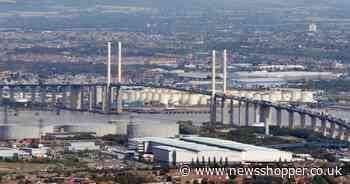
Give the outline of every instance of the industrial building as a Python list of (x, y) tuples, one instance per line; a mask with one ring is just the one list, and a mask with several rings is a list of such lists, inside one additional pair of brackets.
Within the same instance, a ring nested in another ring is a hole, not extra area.
[(241, 157), (244, 162), (268, 162), (287, 161), (291, 161), (292, 157), (292, 153), (278, 150), (264, 147), (247, 144), (240, 143), (238, 142), (219, 139), (204, 137), (191, 136), (187, 137), (182, 137), (181, 140), (194, 143), (208, 145), (208, 146), (212, 146), (224, 149), (228, 149), (233, 151), (237, 151), (241, 153)]
[(280, 87), (289, 83), (285, 80), (277, 78), (257, 78), (251, 79), (247, 78), (249, 79), (233, 79), (230, 81), (233, 86), (236, 86), (242, 88), (263, 88), (267, 88)]
[(190, 136), (188, 137), (182, 137), (178, 139), (164, 138), (156, 137), (136, 138), (129, 141), (129, 150), (134, 152), (136, 158), (140, 158), (144, 154), (153, 154), (156, 161), (161, 163), (174, 164), (194, 162), (227, 162), (231, 163), (254, 162), (267, 162), (290, 161), (292, 160), (292, 153), (277, 150), (253, 145), (245, 144), (237, 142), (205, 137)]
[(69, 134), (82, 133), (89, 133), (94, 135), (100, 137), (111, 134), (116, 135), (127, 135), (127, 121), (110, 121), (107, 123), (85, 123), (57, 124), (43, 125), (41, 126), (33, 124), (25, 124), (27, 125), (19, 124), (0, 124), (0, 140), (16, 140), (36, 138), (37, 139), (43, 136), (58, 133), (65, 133)]
[(28, 153), (32, 156), (38, 158), (46, 158), (49, 152), (49, 148), (47, 147), (40, 147), (36, 148), (26, 147), (27, 148), (22, 148), (23, 151)]
[(266, 65), (262, 64), (264, 65), (259, 65), (258, 64), (257, 69), (261, 70), (276, 71), (281, 71), (292, 70), (296, 70), (301, 71), (299, 70), (304, 70), (306, 69), (305, 66), (299, 65)]
[(4, 159), (5, 158), (10, 158), (10, 159), (15, 157), (22, 158), (26, 158), (30, 156), (30, 154), (24, 151), (16, 149), (5, 147), (0, 147), (0, 158)]
[(95, 151), (100, 149), (100, 147), (99, 146), (94, 143), (96, 142), (71, 142), (65, 145), (65, 150), (68, 151), (72, 152), (87, 151)]
[(245, 79), (248, 78), (278, 78), (283, 79), (288, 81), (289, 80), (331, 80), (339, 78), (342, 74), (337, 74), (330, 72), (318, 72), (298, 71), (277, 72), (257, 71), (253, 71), (255, 72), (235, 72), (233, 78)]

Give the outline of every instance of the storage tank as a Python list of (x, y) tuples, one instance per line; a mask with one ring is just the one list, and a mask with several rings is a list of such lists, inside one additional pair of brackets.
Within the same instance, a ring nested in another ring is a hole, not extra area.
[(161, 94), (160, 99), (160, 103), (165, 105), (169, 105), (169, 103), (171, 96), (169, 93), (163, 93), (165, 94)]
[(302, 92), (302, 102), (306, 102), (307, 104), (307, 102), (312, 103), (316, 102), (314, 98), (314, 92), (307, 91), (303, 91), (305, 92)]
[(115, 124), (107, 123), (103, 123), (101, 124), (82, 124), (70, 125), (62, 126), (64, 132), (68, 133), (87, 132), (92, 132), (96, 133), (96, 136), (99, 137), (111, 134), (113, 135), (117, 134), (117, 125)]
[(135, 101), (142, 101), (141, 98), (141, 91), (135, 91)]
[(181, 94), (179, 93), (172, 93), (170, 98), (169, 103), (172, 104), (179, 105), (180, 103), (181, 98)]
[(198, 105), (199, 104), (200, 96), (201, 95), (194, 94), (190, 94), (188, 102), (188, 105), (193, 106)]
[(208, 103), (209, 97), (204, 95), (201, 95), (199, 105), (207, 105)]
[[(12, 124), (11, 124), (4, 124), (0, 125), (0, 139), (5, 140), (14, 139), (18, 140), (28, 138), (26, 139), (35, 138), (39, 138), (40, 136), (39, 134), (40, 130), (39, 126), (33, 125)], [(54, 130), (53, 126), (45, 126), (43, 127), (42, 128), (42, 134), (44, 135), (47, 133), (52, 133), (55, 131)]]
[(148, 103), (152, 101), (152, 96), (153, 98), (152, 92), (146, 92), (145, 95), (146, 93), (145, 97), (144, 102)]
[(140, 92), (140, 101), (144, 101), (145, 103), (147, 94), (145, 91), (141, 91), (143, 92)]
[(190, 98), (190, 94), (184, 93), (182, 93), (181, 96), (180, 104), (183, 105), (188, 105), (189, 103)]
[(156, 92), (152, 94), (152, 101), (154, 101), (159, 102), (160, 100), (161, 93)]
[(127, 134), (129, 139), (135, 138), (150, 137), (173, 137), (177, 135), (179, 135), (179, 125), (175, 123), (132, 123), (127, 126)]

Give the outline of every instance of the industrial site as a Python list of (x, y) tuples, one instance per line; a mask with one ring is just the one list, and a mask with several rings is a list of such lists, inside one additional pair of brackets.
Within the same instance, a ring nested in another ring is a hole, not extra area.
[(347, 184), (350, 180), (350, 65), (349, 2), (340, 0), (328, 1), (301, 1), (261, 0), (257, 1), (225, 0), (130, 1), (100, 0), (40, 0), (0, 0), (0, 114), (0, 184), (268, 184)]

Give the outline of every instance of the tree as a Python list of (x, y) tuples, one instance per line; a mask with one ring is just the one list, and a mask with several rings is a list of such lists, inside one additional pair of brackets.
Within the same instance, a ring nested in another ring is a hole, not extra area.
[(313, 179), (312, 184), (328, 184), (327, 180), (322, 176), (315, 176)]

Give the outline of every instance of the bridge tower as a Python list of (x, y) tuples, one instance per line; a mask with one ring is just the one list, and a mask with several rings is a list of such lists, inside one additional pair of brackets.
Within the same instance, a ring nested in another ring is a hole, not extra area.
[[(120, 42), (118, 42), (118, 56), (117, 67), (118, 65), (117, 72), (117, 83), (120, 84), (122, 83), (122, 43)], [(117, 113), (122, 113), (123, 111), (122, 98), (120, 86), (119, 85), (116, 89), (116, 94), (115, 98), (117, 102), (117, 104), (116, 109)]]
[[(223, 94), (226, 95), (227, 93), (227, 52), (226, 48), (223, 52)], [(228, 124), (230, 123), (226, 115), (225, 117), (225, 112), (227, 112), (227, 107), (225, 105), (225, 98), (222, 98), (221, 107), (221, 124), (223, 125)]]
[(215, 126), (216, 124), (216, 91), (216, 52), (214, 49), (212, 52), (212, 85), (211, 96), (210, 113), (210, 122), (211, 126)]
[(104, 113), (108, 114), (110, 112), (110, 108), (111, 98), (110, 99), (111, 93), (111, 59), (111, 42), (108, 42), (107, 45), (108, 49), (107, 62), (107, 82), (105, 87), (104, 88), (103, 93), (104, 97), (102, 101), (103, 101), (103, 105), (102, 109)]
[(121, 83), (122, 81), (122, 43), (120, 42), (118, 42), (118, 54), (117, 69), (117, 83)]
[(111, 42), (108, 42), (107, 45), (108, 49), (107, 62), (107, 86), (110, 86), (111, 82)]

